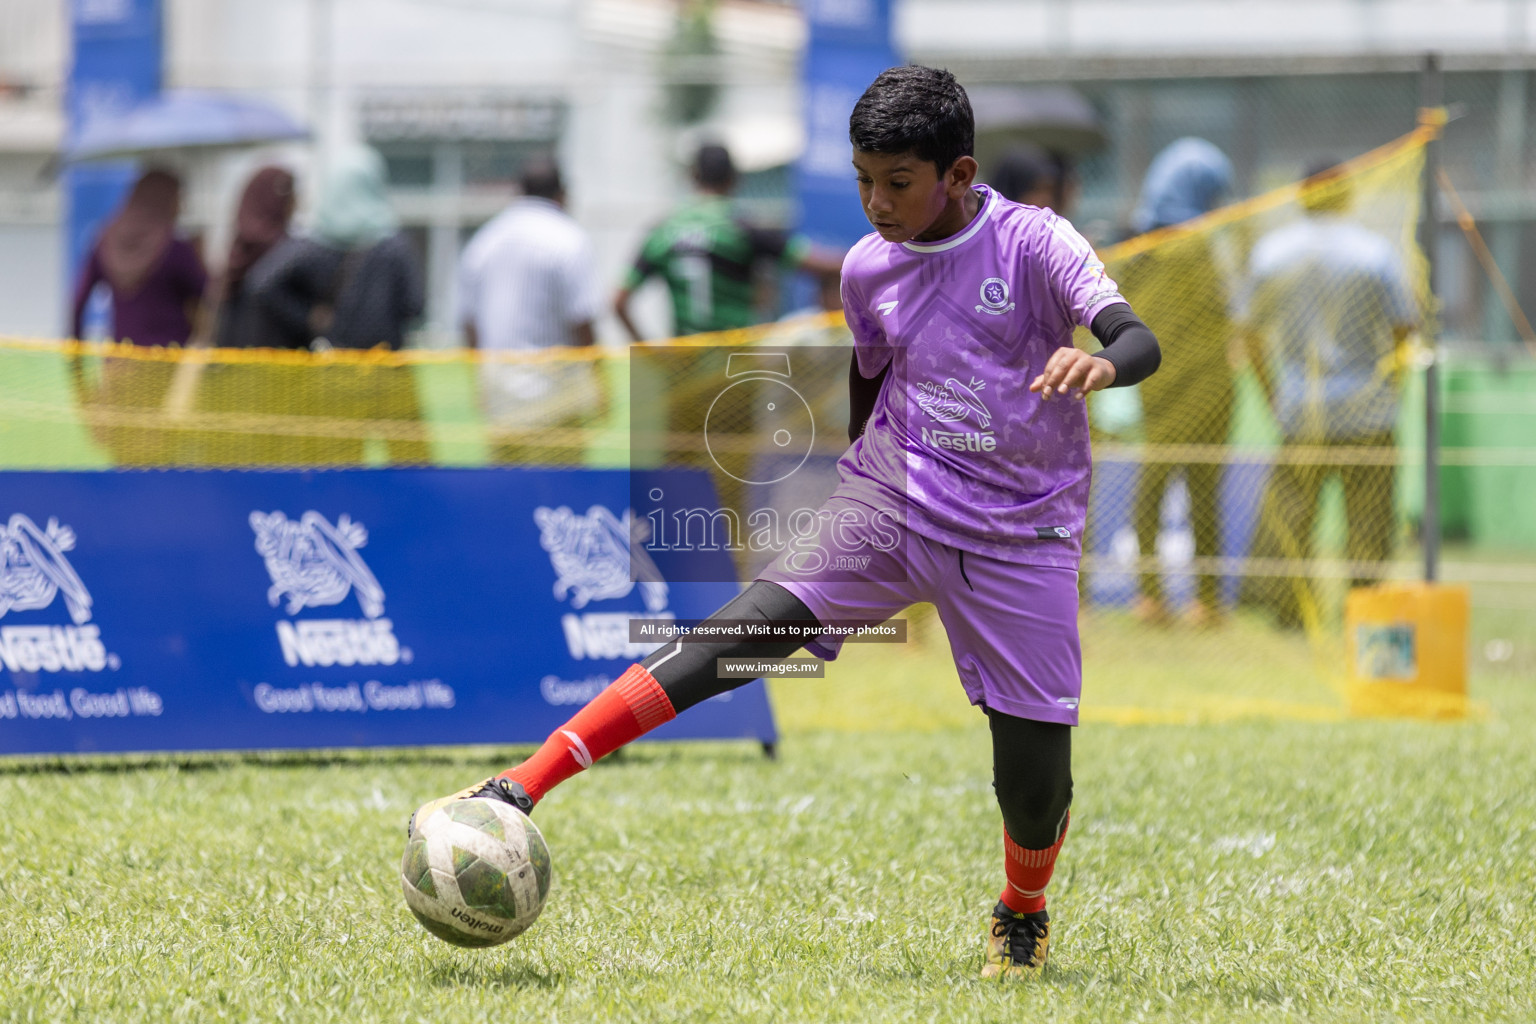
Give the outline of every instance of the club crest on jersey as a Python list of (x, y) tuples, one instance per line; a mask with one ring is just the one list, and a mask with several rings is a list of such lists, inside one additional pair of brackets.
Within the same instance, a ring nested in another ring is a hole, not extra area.
[(980, 289), (981, 304), (975, 307), (976, 312), (1000, 315), (1013, 311), (1017, 305), (1011, 301), (1008, 283), (1001, 278), (991, 277), (982, 282)]

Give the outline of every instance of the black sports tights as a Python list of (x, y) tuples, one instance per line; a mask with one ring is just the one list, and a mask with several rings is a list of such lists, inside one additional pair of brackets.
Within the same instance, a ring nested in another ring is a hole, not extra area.
[(1072, 799), (1071, 754), (1071, 726), (1020, 718), (987, 709), (993, 740), (994, 786), (1006, 828), (1013, 841), (1023, 848), (1032, 850), (1050, 847), (1060, 838)]
[[(724, 640), (719, 641), (674, 641), (653, 652), (642, 663), (663, 688), (677, 713), (719, 694), (739, 687), (749, 681), (745, 679), (722, 679), (718, 677), (716, 659), (721, 658), (784, 658), (803, 647), (803, 640)], [(816, 623), (816, 617), (801, 601), (786, 589), (774, 583), (758, 581), (710, 616), (711, 620), (775, 623)]]
[[(1029, 850), (1052, 846), (1060, 836), (1072, 795), (1070, 763), (1071, 727), (1010, 716), (988, 709), (994, 756), (994, 785), (1005, 825), (1014, 842)], [(743, 685), (747, 680), (718, 678), (716, 660), (723, 657), (783, 658), (804, 646), (796, 640), (763, 641), (727, 640), (715, 642), (673, 642), (659, 649), (641, 663), (659, 682), (677, 713), (714, 696)], [(774, 623), (811, 623), (817, 618), (799, 599), (778, 584), (758, 581), (712, 615), (711, 619)]]

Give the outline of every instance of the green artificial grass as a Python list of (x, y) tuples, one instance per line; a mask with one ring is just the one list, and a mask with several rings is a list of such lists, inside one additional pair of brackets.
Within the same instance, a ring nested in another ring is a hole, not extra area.
[[(976, 712), (943, 701), (952, 717), (882, 732), (798, 727), (783, 685), (776, 695), (789, 732), (774, 763), (746, 743), (638, 745), (554, 792), (535, 815), (554, 852), (555, 884), (542, 919), (525, 935), (491, 951), (459, 951), (427, 935), (406, 912), (397, 880), (405, 817), (417, 804), (499, 768), (519, 751), (352, 752), (336, 756), (26, 763), (0, 767), (0, 1021), (181, 1021), (980, 1021), (1529, 1020), (1536, 1016), (1536, 746), (1531, 743), (1536, 697), (1527, 672), (1493, 666), (1476, 678), (1488, 717), (1458, 724), (1380, 721), (1313, 723), (1258, 719), (1207, 725), (1084, 726), (1076, 736), (1077, 802), (1050, 904), (1055, 924), (1051, 966), (1042, 984), (979, 981), (983, 922), (1002, 882), (999, 820), (990, 790), (987, 730)], [(844, 674), (872, 674), (852, 658)]]

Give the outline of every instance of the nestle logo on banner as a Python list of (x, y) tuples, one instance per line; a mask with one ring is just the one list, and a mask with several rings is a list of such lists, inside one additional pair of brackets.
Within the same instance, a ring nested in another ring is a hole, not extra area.
[(47, 609), (61, 596), (72, 624), (0, 625), (0, 664), (12, 672), (100, 671), (120, 667), (118, 657), (105, 651), (98, 626), (91, 623), (93, 598), (64, 554), (76, 546), (74, 531), (50, 517), (42, 529), (25, 514), (16, 513), (0, 529), (0, 618), (10, 612)]
[(308, 666), (392, 665), (411, 661), (411, 650), (401, 647), (393, 632), (391, 620), (383, 617), (385, 593), (357, 550), (367, 544), (366, 528), (343, 513), (334, 525), (322, 514), (310, 509), (295, 522), (282, 513), (253, 511), (248, 519), (256, 535), (255, 548), (262, 555), (272, 583), (267, 596), (271, 606), (283, 605), (288, 615), (295, 615), (303, 609), (337, 605), (354, 593), (365, 619), (309, 619), (277, 622), (276, 629), (285, 662), (291, 667)]
[[(638, 584), (648, 616), (670, 621), (674, 615), (666, 609), (670, 589), (644, 546), (650, 534), (650, 522), (627, 509), (620, 518), (602, 505), (592, 505), (584, 515), (575, 514), (569, 507), (538, 507), (534, 512), (542, 547), (548, 554), (557, 578), (552, 589), (556, 600), (567, 600), (578, 612), (594, 602), (627, 598)], [(573, 659), (638, 659), (658, 647), (657, 643), (630, 643), (629, 630), (632, 611), (590, 611), (564, 614), (560, 622)]]

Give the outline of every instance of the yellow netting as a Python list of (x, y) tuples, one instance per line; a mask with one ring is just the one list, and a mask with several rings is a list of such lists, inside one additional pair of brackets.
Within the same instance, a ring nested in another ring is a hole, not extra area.
[[(1100, 253), (1125, 296), (1160, 339), (1164, 356), (1161, 371), (1137, 388), (1139, 401), (1109, 391), (1095, 398), (1095, 529), (1115, 531), (1114, 538), (1093, 537), (1086, 565), (1095, 616), (1119, 624), (1106, 635), (1128, 641), (1098, 651), (1099, 668), (1141, 677), (1182, 696), (1173, 702), (1206, 718), (1270, 714), (1283, 702), (1301, 717), (1325, 716), (1347, 693), (1342, 624), (1346, 589), (1413, 572), (1396, 497), (1404, 371), (1412, 361), (1419, 329), (1433, 313), (1422, 255), (1416, 242), (1425, 144), (1439, 131), (1430, 111), (1424, 128), (1350, 162), (1329, 178), (1280, 189), (1181, 226), (1140, 236)], [(1104, 712), (1125, 721), (1160, 703), (1150, 691), (1130, 709)], [(1148, 671), (1140, 654), (1167, 646), (1153, 662), (1176, 669)]]
[[(95, 467), (354, 467), (376, 465), (627, 465), (630, 451), (630, 351), (599, 348), (522, 353), (483, 353), (463, 350), (339, 351), (317, 354), (299, 351), (153, 348), (111, 343), (0, 339), (0, 469)], [(717, 350), (758, 344), (847, 344), (840, 316), (814, 318), (648, 346), (646, 352), (666, 353), (670, 380), (636, 383), (675, 405), (691, 396), (688, 380), (725, 362)]]
[[(1095, 490), (1084, 575), (1087, 708), (1114, 721), (1177, 721), (1281, 714), (1323, 719), (1338, 714), (1345, 691), (1340, 608), (1348, 585), (1412, 571), (1397, 561), (1403, 528), (1395, 507), (1400, 379), (1412, 342), (1403, 329), (1431, 314), (1423, 262), (1415, 241), (1424, 146), (1438, 129), (1430, 125), (1360, 159), (1319, 189), (1284, 188), (1181, 226), (1132, 239), (1103, 253), (1111, 275), (1163, 344), (1163, 368), (1138, 388), (1094, 395)], [(279, 467), (686, 464), (710, 468), (725, 499), (742, 485), (727, 469), (761, 449), (760, 423), (712, 425), (715, 452), (700, 450), (700, 429), (731, 352), (763, 344), (808, 347), (795, 370), (817, 418), (816, 454), (833, 459), (844, 445), (847, 334), (836, 317), (803, 320), (639, 350), (592, 349), (520, 355), (443, 351), (310, 353), (163, 349), (53, 341), (0, 341), (0, 469), (138, 467)], [(1345, 273), (1346, 257), (1396, 266), (1405, 298), (1400, 309), (1378, 275)]]

